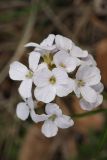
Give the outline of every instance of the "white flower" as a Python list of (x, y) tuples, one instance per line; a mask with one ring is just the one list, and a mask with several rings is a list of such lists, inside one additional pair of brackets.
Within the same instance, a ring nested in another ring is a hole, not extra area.
[(38, 122), (46, 120), (47, 116), (44, 114), (39, 115), (35, 113), (35, 110), (33, 110), (37, 107), (37, 103), (35, 100), (35, 105), (36, 105), (34, 108), (34, 102), (32, 98), (31, 97), (27, 99), (26, 98), (25, 102), (20, 102), (17, 106), (16, 111), (17, 117), (21, 119), (22, 120), (26, 120), (29, 116), (30, 115), (32, 120), (37, 123)]
[(78, 97), (82, 96), (87, 102), (91, 103), (95, 103), (97, 99), (97, 93), (92, 87), (92, 86), (97, 84), (99, 83), (101, 79), (100, 72), (98, 68), (93, 66), (81, 66), (80, 68), (79, 66), (78, 72), (77, 70), (76, 77), (74, 91), (77, 96)]
[(74, 71), (76, 67), (76, 62), (74, 58), (70, 56), (67, 52), (63, 51), (60, 51), (58, 52), (54, 55), (53, 60), (54, 64), (58, 67), (60, 67), (64, 69), (65, 69), (65, 71), (69, 72), (67, 73)]
[(54, 44), (55, 36), (54, 34), (51, 34), (39, 44), (31, 42), (26, 44), (25, 47), (35, 47), (35, 51), (38, 51), (42, 54), (52, 53), (56, 51), (56, 45)]
[(34, 80), (35, 85), (37, 86), (34, 92), (34, 94), (37, 100), (40, 101), (45, 102), (43, 103), (48, 103), (54, 100), (54, 99), (56, 95), (60, 97), (66, 96), (73, 91), (74, 81), (68, 77), (67, 73), (62, 69), (60, 68), (54, 68), (51, 72), (49, 69), (45, 68), (41, 70), (36, 73)]
[(29, 68), (31, 69), (29, 69), (24, 65), (21, 63), (17, 61), (13, 62), (10, 66), (9, 74), (11, 79), (13, 80), (22, 81), (20, 85), (19, 90), (20, 95), (24, 98), (28, 98), (31, 97), (32, 94), (31, 93), (32, 86), (33, 76), (35, 72), (38, 67), (38, 65), (40, 58), (40, 53), (36, 52), (31, 52), (29, 58)]
[(50, 103), (46, 105), (45, 111), (48, 117), (48, 119), (46, 119), (42, 127), (42, 133), (47, 137), (52, 137), (56, 135), (58, 131), (58, 128), (62, 128), (62, 129), (71, 127), (71, 125), (72, 127), (74, 123), (73, 121), (69, 116), (63, 115), (61, 109), (58, 108), (60, 107), (56, 104), (54, 103)]

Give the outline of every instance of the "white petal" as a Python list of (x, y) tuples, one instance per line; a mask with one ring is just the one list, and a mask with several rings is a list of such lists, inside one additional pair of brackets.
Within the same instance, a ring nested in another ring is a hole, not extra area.
[(68, 128), (74, 125), (74, 121), (68, 116), (64, 115), (63, 116), (56, 118), (55, 121), (56, 126), (60, 128)]
[(101, 79), (101, 77), (100, 72), (98, 68), (93, 66), (83, 66), (79, 67), (79, 68), (76, 74), (76, 79), (81, 80), (83, 80), (84, 81), (86, 85), (90, 86), (91, 85), (95, 85), (99, 83)]
[(88, 56), (88, 52), (86, 51), (84, 51), (80, 48), (75, 45), (74, 44), (70, 53), (72, 56), (77, 57), (81, 57), (79, 58), (83, 57), (87, 57)]
[(33, 51), (32, 51), (29, 56), (29, 67), (34, 73), (36, 69), (37, 69), (40, 58), (40, 53)]
[(102, 95), (98, 95), (97, 101), (94, 103), (90, 103), (86, 101), (83, 99), (80, 100), (80, 105), (83, 110), (91, 111), (91, 110), (95, 108), (101, 104), (103, 100), (103, 96)]
[(45, 112), (49, 115), (56, 114), (54, 115), (61, 116), (62, 114), (62, 112), (58, 105), (54, 103), (50, 103), (46, 105)]
[(36, 43), (32, 42), (25, 44), (25, 47), (39, 47), (40, 45)]
[(77, 84), (76, 79), (74, 82), (74, 92), (79, 99), (80, 96), (80, 89)]
[(28, 98), (32, 96), (31, 92), (32, 86), (32, 79), (25, 79), (25, 80), (21, 82), (19, 89), (18, 88), (20, 95), (24, 98)]
[(39, 101), (41, 101), (45, 103), (49, 103), (49, 102), (53, 101), (56, 95), (56, 91), (55, 90), (52, 86), (49, 85), (45, 87), (36, 87), (35, 91), (34, 92), (35, 98)]
[(24, 80), (25, 78), (25, 76), (29, 70), (28, 70), (26, 66), (21, 63), (17, 61), (16, 61), (10, 64), (10, 66), (9, 75), (11, 79), (16, 80)]
[(59, 50), (63, 50), (68, 51), (72, 49), (73, 44), (71, 40), (70, 39), (60, 35), (56, 35), (55, 39), (56, 45)]
[(32, 97), (28, 98), (27, 97), (26, 103), (29, 107), (30, 109), (34, 109), (34, 102), (32, 98)]
[[(48, 69), (48, 68), (47, 64), (43, 62), (44, 63), (39, 64), (37, 70), (38, 71), (45, 68)], [(36, 73), (35, 72), (35, 74), (36, 74)]]
[(29, 114), (29, 109), (27, 105), (25, 105), (27, 104), (23, 102), (18, 104), (16, 109), (16, 113), (19, 119), (20, 118), (22, 120), (26, 120), (28, 118)]
[(90, 54), (89, 53), (87, 57), (81, 59), (81, 64), (84, 65), (91, 65), (96, 66), (97, 64), (92, 55)]
[(51, 71), (49, 69), (45, 68), (42, 69), (35, 73), (34, 82), (35, 85), (39, 87), (43, 87), (44, 86), (49, 85), (49, 80), (52, 75)]
[(104, 90), (104, 86), (101, 82), (96, 85), (92, 86), (92, 87), (96, 92), (100, 93)]
[(48, 116), (44, 114), (39, 115), (34, 112), (36, 111), (32, 110), (31, 109), (30, 115), (32, 120), (36, 123), (44, 121), (48, 119)]
[(50, 120), (46, 120), (48, 121), (45, 121), (42, 127), (42, 133), (47, 137), (52, 137), (56, 135), (58, 131), (58, 129), (54, 122)]
[(52, 71), (52, 72), (56, 79), (56, 83), (59, 84), (67, 84), (68, 80), (68, 76), (66, 72), (61, 68), (54, 68)]
[(73, 80), (69, 78), (68, 83), (65, 85), (57, 85), (56, 88), (56, 94), (60, 97), (66, 96), (72, 92), (74, 88), (74, 81)]
[(42, 46), (52, 46), (55, 38), (55, 35), (53, 34), (48, 34), (50, 35), (39, 44)]
[(91, 103), (92, 103), (96, 102), (97, 98), (97, 92), (95, 92), (95, 90), (90, 87), (86, 86), (82, 87), (80, 87), (80, 91), (83, 98), (87, 101)]
[[(64, 51), (60, 51), (56, 53), (53, 58), (53, 62), (55, 63), (57, 67), (61, 67), (67, 71), (68, 73), (74, 71), (76, 67), (76, 60), (69, 55), (69, 54)], [(64, 67), (62, 67), (63, 64)]]

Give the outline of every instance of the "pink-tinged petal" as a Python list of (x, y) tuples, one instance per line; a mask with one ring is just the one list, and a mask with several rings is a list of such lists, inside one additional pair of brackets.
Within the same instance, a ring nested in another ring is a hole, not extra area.
[(28, 98), (32, 96), (31, 90), (32, 88), (32, 79), (25, 79), (25, 80), (21, 82), (19, 89), (18, 88), (20, 95), (24, 98)]
[(56, 88), (56, 92), (57, 96), (61, 97), (66, 96), (72, 92), (74, 88), (74, 81), (71, 79), (69, 79), (67, 84), (65, 85), (57, 85)]
[(56, 95), (56, 91), (55, 90), (52, 86), (48, 85), (49, 86), (41, 87), (36, 87), (35, 91), (34, 92), (35, 98), (39, 101), (41, 101), (45, 103), (49, 103), (49, 102), (53, 101)]
[(80, 87), (80, 91), (83, 98), (87, 101), (91, 103), (92, 103), (96, 102), (97, 98), (97, 92), (93, 89), (91, 87), (85, 86), (84, 87)]
[(46, 68), (44, 68), (39, 70), (35, 73), (34, 80), (34, 84), (38, 87), (42, 87), (48, 85), (49, 85), (49, 80), (52, 75), (51, 71), (48, 69)]
[(23, 80), (24, 80), (26, 75), (28, 72), (29, 71), (26, 66), (21, 63), (17, 61), (16, 61), (10, 64), (10, 66), (9, 75), (11, 79), (16, 80), (20, 80), (18, 81)]
[(52, 137), (56, 135), (58, 131), (58, 129), (54, 122), (50, 120), (46, 120), (43, 125), (42, 128), (42, 132), (45, 136), (49, 138), (50, 137)]
[(86, 51), (84, 51), (80, 48), (75, 45), (74, 44), (70, 53), (73, 57), (81, 57), (79, 58), (83, 57), (87, 57), (88, 56), (88, 52)]
[(68, 76), (66, 72), (61, 68), (54, 68), (52, 71), (52, 72), (56, 79), (56, 84), (67, 84), (68, 80)]
[(17, 117), (21, 119), (22, 120), (26, 120), (28, 118), (29, 114), (29, 109), (27, 105), (25, 104), (27, 103), (21, 102), (23, 103), (19, 103), (17, 106), (16, 111)]
[(62, 114), (62, 112), (58, 105), (54, 103), (48, 103), (45, 108), (45, 112), (49, 115), (53, 115), (54, 114), (58, 116), (61, 116)]
[(73, 43), (70, 39), (60, 35), (56, 35), (55, 39), (56, 45), (59, 50), (64, 50), (68, 52), (72, 49)]
[(36, 69), (37, 69), (40, 58), (40, 53), (38, 52), (32, 51), (29, 56), (29, 67), (34, 73)]
[(57, 127), (64, 129), (64, 128), (68, 128), (74, 125), (74, 122), (69, 116), (63, 115), (62, 116), (55, 119), (55, 123)]
[(92, 86), (92, 87), (96, 92), (100, 93), (104, 90), (104, 86), (101, 82), (96, 85)]

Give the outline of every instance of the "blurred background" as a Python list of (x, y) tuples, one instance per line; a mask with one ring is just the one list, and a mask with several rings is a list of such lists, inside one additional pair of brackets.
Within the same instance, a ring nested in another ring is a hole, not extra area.
[[(0, 0), (0, 160), (107, 160), (107, 111), (107, 47), (107, 0), (31, 0)], [(74, 127), (66, 130), (60, 130), (56, 137), (48, 139), (42, 135), (40, 129), (41, 125), (35, 125), (30, 119), (25, 122), (23, 122), (16, 117), (16, 106), (21, 100), (17, 90), (20, 83), (11, 81), (8, 76), (9, 65), (12, 61), (17, 60), (27, 64), (27, 57), (30, 50), (25, 51), (24, 44), (31, 41), (34, 42), (40, 42), (51, 33), (64, 35), (69, 38), (82, 48), (88, 50), (95, 58), (101, 71), (102, 77), (102, 81), (105, 87), (104, 94), (104, 102), (97, 110), (88, 114), (81, 110), (78, 101), (74, 96), (71, 100), (71, 96), (62, 100), (57, 98), (57, 101), (62, 107), (63, 112), (71, 115), (75, 121)]]

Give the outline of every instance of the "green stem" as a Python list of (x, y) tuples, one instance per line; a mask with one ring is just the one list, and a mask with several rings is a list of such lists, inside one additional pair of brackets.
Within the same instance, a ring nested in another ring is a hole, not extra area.
[(75, 114), (70, 117), (77, 119), (75, 118), (82, 118), (86, 116), (90, 116), (95, 114), (107, 112), (107, 109), (101, 109), (103, 108), (92, 111), (82, 113), (78, 114)]

